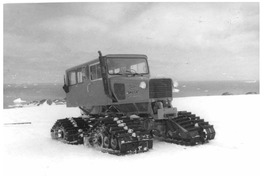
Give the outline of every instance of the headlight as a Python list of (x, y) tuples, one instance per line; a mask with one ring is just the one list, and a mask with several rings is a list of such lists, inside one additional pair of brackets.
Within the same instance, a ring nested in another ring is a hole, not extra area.
[(146, 82), (142, 81), (139, 86), (140, 88), (145, 89), (146, 89), (147, 85), (146, 86)]

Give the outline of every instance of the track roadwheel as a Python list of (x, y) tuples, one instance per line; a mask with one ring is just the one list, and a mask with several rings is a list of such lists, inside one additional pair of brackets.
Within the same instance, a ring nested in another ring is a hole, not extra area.
[(169, 138), (173, 138), (173, 136), (174, 136), (172, 131), (170, 129), (167, 133), (167, 137)]
[(53, 128), (51, 131), (51, 135), (52, 139), (58, 140), (64, 142), (66, 142), (65, 135), (65, 129), (62, 127), (56, 127), (58, 128)]
[(105, 148), (109, 148), (110, 144), (110, 138), (108, 136), (104, 136), (103, 141), (103, 147)]
[(102, 133), (98, 133), (94, 135), (96, 136), (93, 137), (93, 141), (92, 142), (95, 147), (103, 147), (103, 140), (104, 138)]
[(207, 129), (203, 129), (203, 130), (200, 134), (201, 138), (203, 143), (207, 140), (208, 136), (207, 134), (209, 133), (205, 130)]
[(118, 150), (119, 149), (118, 144), (118, 140), (114, 137), (111, 138), (111, 142), (110, 145), (111, 143), (111, 148), (114, 150)]
[(84, 136), (83, 141), (85, 146), (90, 147), (91, 147), (90, 137), (86, 136)]

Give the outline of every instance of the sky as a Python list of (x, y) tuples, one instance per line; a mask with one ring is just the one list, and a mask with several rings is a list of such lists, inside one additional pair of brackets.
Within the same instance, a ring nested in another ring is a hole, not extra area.
[(66, 3), (4, 4), (4, 34), (3, 59), (4, 83), (62, 83), (65, 70), (73, 66), (89, 61), (98, 57), (97, 51), (101, 50), (103, 54), (144, 54), (148, 56), (151, 73), (152, 77), (169, 77), (179, 81), (239, 80), (259, 80), (259, 3), (178, 3), (174, 2), (168, 3), (94, 3)]

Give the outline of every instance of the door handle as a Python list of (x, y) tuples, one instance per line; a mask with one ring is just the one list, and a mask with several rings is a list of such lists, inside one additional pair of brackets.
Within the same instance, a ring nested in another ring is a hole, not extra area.
[(88, 94), (90, 90), (89, 89), (89, 85), (90, 87), (91, 83), (88, 83), (87, 86), (87, 92)]

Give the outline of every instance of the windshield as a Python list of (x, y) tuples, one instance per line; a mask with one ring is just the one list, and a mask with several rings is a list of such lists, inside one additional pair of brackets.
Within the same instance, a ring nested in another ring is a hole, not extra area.
[(148, 69), (147, 62), (145, 58), (108, 58), (107, 61), (108, 68), (108, 72), (110, 75), (114, 75), (131, 74), (135, 75), (138, 74), (148, 74)]

